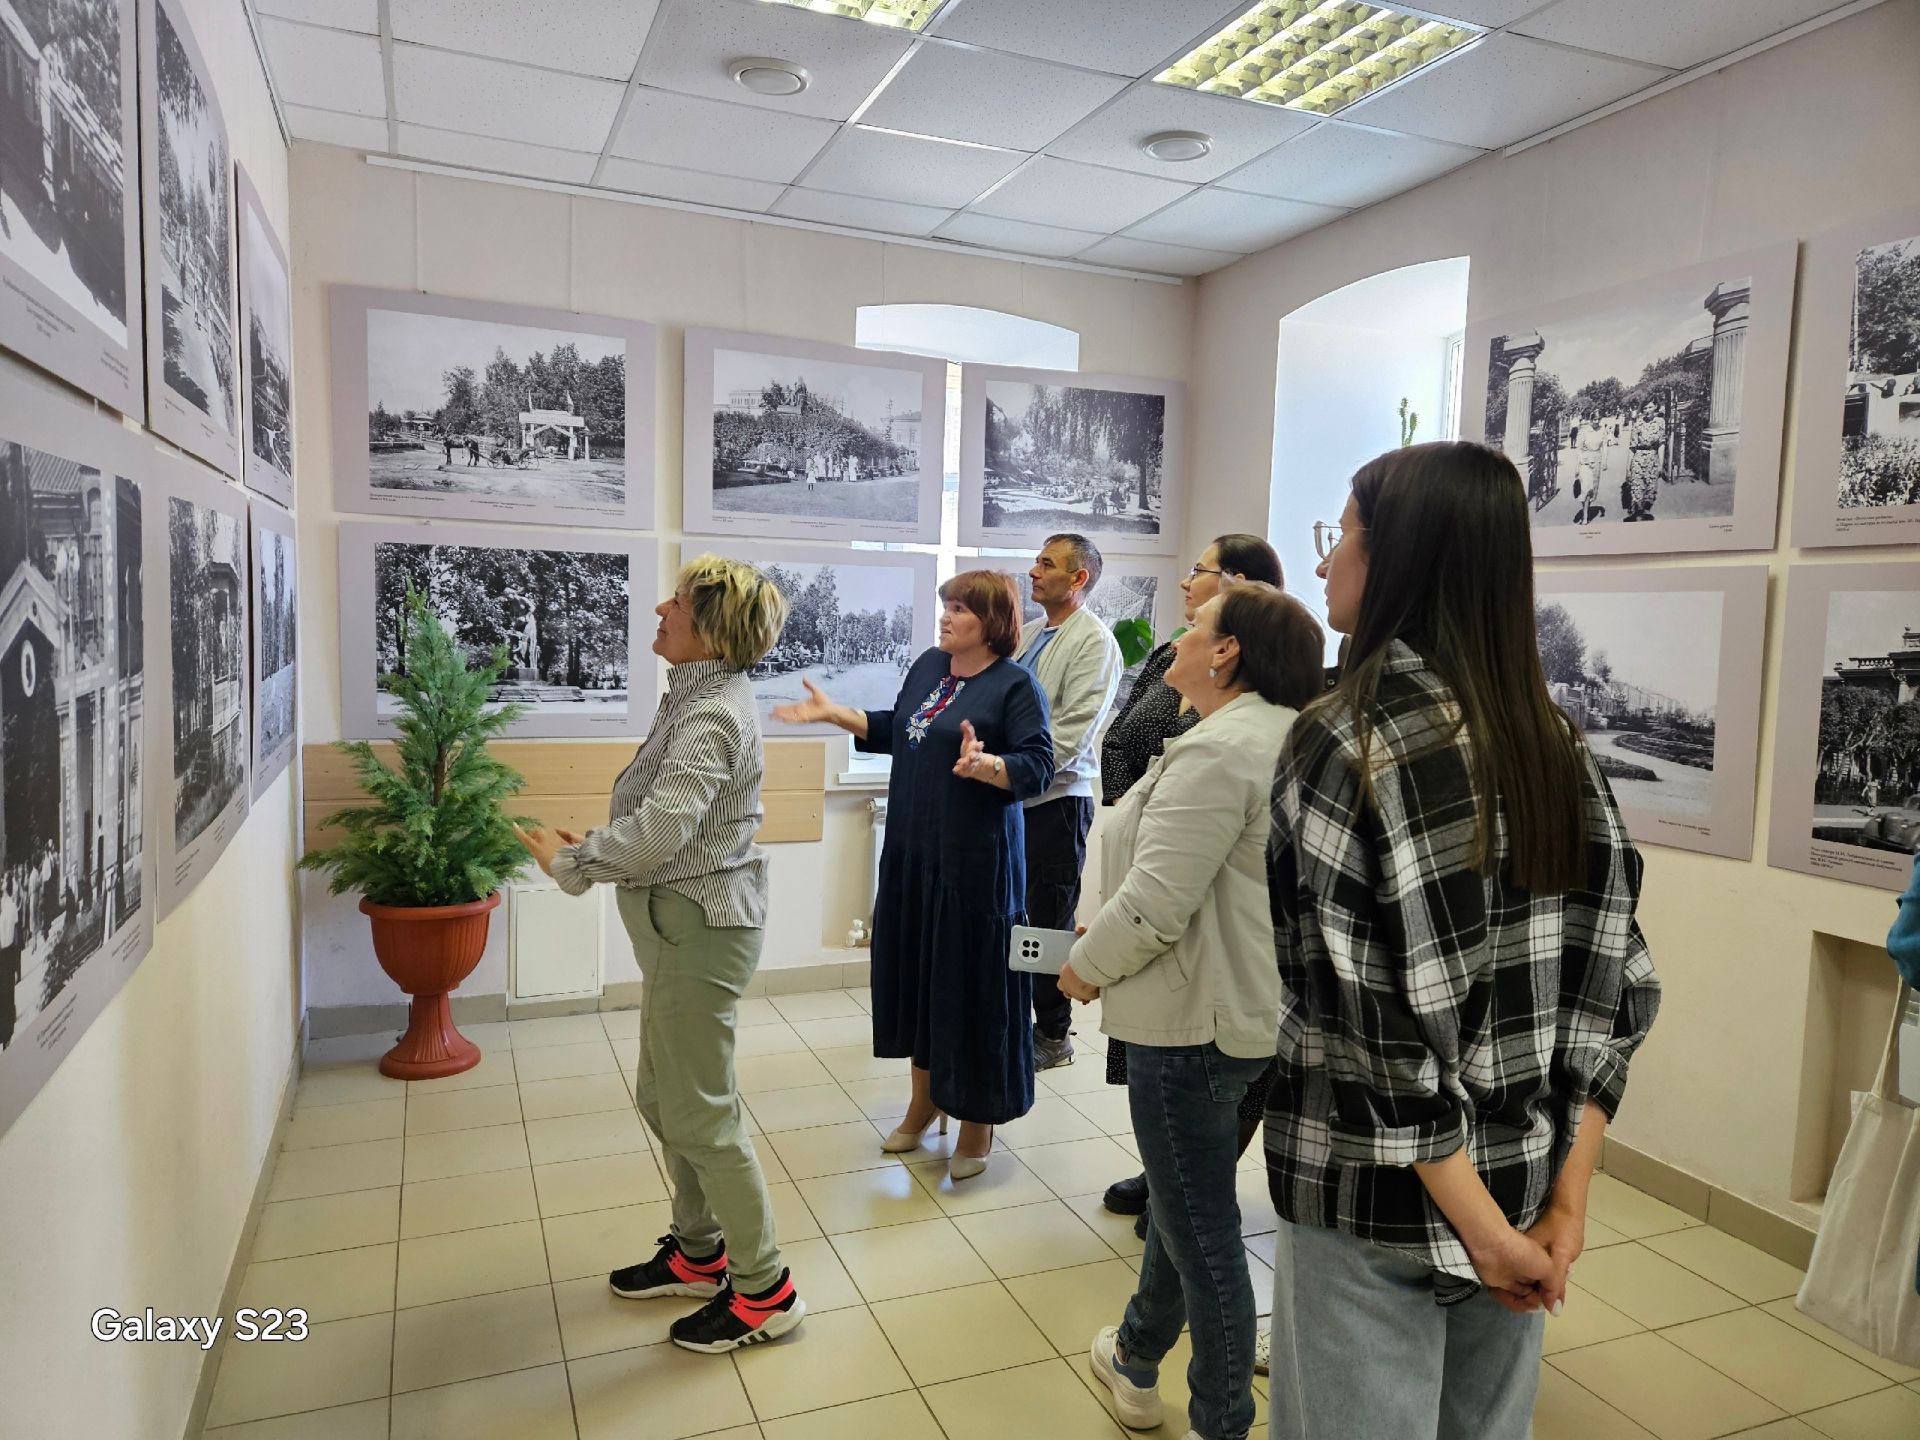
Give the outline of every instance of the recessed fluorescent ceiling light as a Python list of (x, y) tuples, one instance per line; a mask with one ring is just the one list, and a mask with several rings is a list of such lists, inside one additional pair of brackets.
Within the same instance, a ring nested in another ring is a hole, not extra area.
[(839, 17), (861, 20), (880, 25), (917, 31), (925, 26), (944, 0), (767, 0), (767, 3), (781, 4)]
[(1264, 0), (1154, 78), (1156, 82), (1324, 115), (1335, 113), (1383, 86), (1434, 61), (1478, 36), (1474, 28), (1419, 17), (1352, 0)]

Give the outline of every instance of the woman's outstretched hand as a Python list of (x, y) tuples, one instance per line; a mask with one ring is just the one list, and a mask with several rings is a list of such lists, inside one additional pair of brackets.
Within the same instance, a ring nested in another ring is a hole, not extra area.
[(770, 713), (775, 721), (785, 724), (803, 724), (836, 723), (837, 707), (830, 697), (809, 679), (803, 677), (803, 684), (807, 692), (807, 699), (774, 707)]
[(991, 784), (996, 783), (1000, 773), (994, 757), (987, 754), (970, 721), (962, 720), (961, 741), (958, 759), (952, 771), (958, 777), (978, 780)]

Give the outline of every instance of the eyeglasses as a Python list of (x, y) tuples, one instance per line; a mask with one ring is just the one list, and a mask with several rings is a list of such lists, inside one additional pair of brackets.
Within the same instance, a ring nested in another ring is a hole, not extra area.
[[(1313, 535), (1315, 550), (1320, 560), (1325, 561), (1330, 559), (1345, 537), (1347, 532), (1339, 524), (1322, 521), (1315, 521), (1313, 527)], [(1357, 532), (1364, 527), (1354, 526), (1352, 530)]]
[(1186, 577), (1188, 581), (1196, 580), (1201, 574), (1225, 575), (1224, 569), (1207, 567), (1196, 562), (1190, 569)]

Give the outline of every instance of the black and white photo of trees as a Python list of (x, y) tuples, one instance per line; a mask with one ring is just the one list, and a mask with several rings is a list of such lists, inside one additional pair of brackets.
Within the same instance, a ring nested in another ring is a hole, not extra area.
[(248, 486), (290, 509), (293, 503), (293, 437), (291, 425), (291, 321), (289, 280), (284, 252), (271, 227), (256, 189), (242, 170), (239, 182), (241, 313), (245, 336), (243, 374), (247, 390), (245, 480)]
[(1166, 503), (1163, 484), (1168, 400), (1161, 394), (990, 378), (985, 385), (984, 480), (981, 525), (984, 533), (1074, 530), (1097, 538), (1118, 534), (1160, 536)]
[(243, 798), (247, 759), (247, 680), (246, 539), (239, 515), (177, 496), (168, 496), (169, 605), (172, 672), (173, 816), (175, 852), (185, 852), (237, 798)]
[(1910, 590), (1836, 591), (1829, 598), (1819, 701), (1818, 756), (1811, 832), (1816, 840), (1911, 855), (1920, 847), (1920, 595)]
[(1838, 494), (1842, 509), (1920, 506), (1920, 234), (1864, 248), (1855, 259)]
[(290, 757), (295, 737), (297, 696), (296, 667), (298, 595), (296, 538), (284, 518), (268, 519), (261, 514), (263, 507), (256, 501), (252, 518), (255, 651), (255, 722), (254, 789), (257, 797)]

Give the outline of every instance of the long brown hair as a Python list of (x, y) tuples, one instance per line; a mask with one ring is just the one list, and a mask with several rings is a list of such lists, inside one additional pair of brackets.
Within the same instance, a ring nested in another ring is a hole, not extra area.
[(1366, 581), (1346, 661), (1334, 693), (1354, 714), (1365, 778), (1376, 710), (1375, 697), (1391, 641), (1399, 639), (1419, 653), (1451, 689), (1459, 707), (1453, 734), (1463, 727), (1471, 742), (1472, 777), (1477, 799), (1476, 861), (1484, 874), (1494, 874), (1496, 817), (1506, 818), (1511, 882), (1535, 894), (1570, 889), (1585, 877), (1582, 739), (1549, 696), (1538, 652), (1530, 529), (1524, 485), (1511, 460), (1489, 447), (1469, 442), (1434, 442), (1386, 452), (1360, 468), (1351, 490), (1367, 547)]

